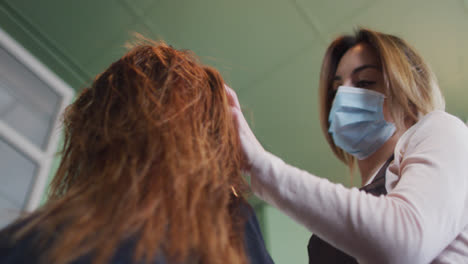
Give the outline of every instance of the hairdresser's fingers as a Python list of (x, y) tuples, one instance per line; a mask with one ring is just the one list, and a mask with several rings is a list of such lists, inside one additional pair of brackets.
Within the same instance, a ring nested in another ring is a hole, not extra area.
[(248, 172), (251, 168), (255, 167), (260, 164), (264, 153), (266, 152), (260, 143), (255, 136), (244, 116), (241, 110), (239, 102), (235, 91), (225, 84), (224, 86), (228, 97), (229, 103), (231, 107), (231, 111), (236, 125), (239, 137), (244, 158), (244, 169)]
[(233, 107), (238, 107), (236, 108), (240, 109), (240, 104), (237, 95), (233, 89), (228, 86), (229, 85), (224, 84), (225, 90), (228, 96), (229, 104)]
[(265, 151), (255, 136), (244, 116), (241, 111), (241, 110), (235, 107), (231, 107), (232, 114), (235, 120), (241, 145), (245, 160), (244, 166), (246, 170), (250, 170), (251, 168), (256, 166), (255, 161), (259, 159)]

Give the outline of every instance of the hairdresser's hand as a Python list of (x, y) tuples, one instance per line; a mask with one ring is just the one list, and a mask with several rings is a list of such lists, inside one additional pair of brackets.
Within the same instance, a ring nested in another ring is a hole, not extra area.
[(227, 93), (233, 116), (236, 123), (237, 127), (242, 148), (246, 162), (245, 166), (245, 170), (249, 171), (260, 164), (265, 156), (266, 152), (257, 139), (250, 128), (243, 114), (235, 91), (226, 85), (225, 84), (226, 93)]

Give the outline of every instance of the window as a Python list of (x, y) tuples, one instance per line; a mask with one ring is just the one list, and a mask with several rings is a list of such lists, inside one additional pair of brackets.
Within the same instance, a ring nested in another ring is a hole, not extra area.
[(64, 108), (72, 100), (73, 90), (3, 31), (0, 28), (0, 229), (19, 216), (21, 212), (34, 210), (39, 204), (47, 183), (47, 179), (60, 137), (60, 116)]

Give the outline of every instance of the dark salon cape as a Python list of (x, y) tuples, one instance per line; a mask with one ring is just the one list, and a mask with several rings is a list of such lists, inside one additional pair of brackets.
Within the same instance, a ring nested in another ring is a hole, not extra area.
[[(8, 234), (26, 223), (22, 222), (10, 226), (0, 232), (0, 264), (33, 264), (38, 263), (38, 258), (41, 253), (36, 250), (32, 242), (35, 233), (28, 235), (22, 239), (13, 244), (10, 243), (11, 236)], [(264, 242), (256, 216), (251, 206), (243, 202), (239, 207), (239, 211), (246, 219), (244, 230), (245, 250), (249, 263), (254, 264), (272, 264), (273, 262), (265, 247)], [(109, 263), (116, 264), (127, 264), (132, 263), (133, 249), (133, 241), (128, 241), (120, 245), (112, 259)], [(92, 258), (88, 256), (82, 256), (72, 263), (75, 264), (87, 264), (91, 263)], [(160, 254), (154, 261), (150, 262), (152, 264), (171, 264)], [(219, 262), (229, 263), (229, 259), (224, 259)]]
[[(321, 263), (338, 264), (353, 264), (358, 263), (354, 258), (350, 256), (329, 244), (314, 234), (310, 239), (307, 247), (308, 251), (309, 259), (309, 264)], [(375, 177), (371, 183), (365, 186), (360, 189), (366, 192), (377, 196), (382, 195), (386, 195), (387, 193), (385, 186), (385, 178), (386, 170), (393, 159), (393, 154), (382, 167), (378, 172)]]

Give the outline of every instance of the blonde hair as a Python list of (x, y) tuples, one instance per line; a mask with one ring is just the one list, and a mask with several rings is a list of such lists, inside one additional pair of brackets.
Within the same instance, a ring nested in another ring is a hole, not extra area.
[(419, 118), (432, 111), (438, 109), (443, 110), (446, 106), (436, 78), (429, 66), (423, 59), (410, 45), (400, 38), (395, 36), (378, 32), (363, 28), (359, 28), (354, 35), (344, 35), (337, 38), (329, 45), (323, 60), (320, 76), (319, 91), (320, 118), (322, 130), (335, 155), (353, 170), (355, 158), (335, 145), (328, 131), (329, 127), (328, 117), (334, 97), (333, 80), (340, 60), (347, 51), (358, 44), (365, 43), (372, 47), (379, 57), (385, 85), (385, 93), (388, 99), (388, 105), (397, 127), (403, 128), (407, 125), (412, 125), (417, 122)]

